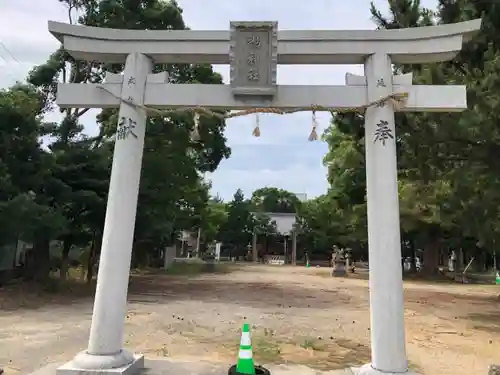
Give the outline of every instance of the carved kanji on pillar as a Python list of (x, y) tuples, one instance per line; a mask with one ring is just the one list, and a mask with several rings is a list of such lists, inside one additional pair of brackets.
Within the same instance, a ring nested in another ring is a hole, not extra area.
[(394, 139), (394, 135), (392, 134), (392, 130), (390, 129), (388, 121), (382, 120), (380, 120), (378, 124), (377, 122), (377, 127), (374, 133), (374, 143), (379, 142), (381, 142), (384, 147), (389, 139)]
[(121, 117), (118, 124), (116, 136), (117, 140), (122, 140), (126, 139), (130, 136), (132, 136), (137, 139), (137, 134), (135, 133), (135, 129), (137, 125), (137, 122), (132, 120), (131, 118)]

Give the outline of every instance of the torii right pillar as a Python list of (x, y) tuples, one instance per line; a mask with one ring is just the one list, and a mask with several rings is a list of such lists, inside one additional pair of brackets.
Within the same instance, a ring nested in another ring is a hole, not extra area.
[[(369, 271), (371, 326), (371, 363), (359, 369), (359, 374), (395, 374), (408, 373), (405, 338), (403, 288), (402, 273), (397, 170), (395, 124), (395, 111), (392, 104), (387, 103), (368, 108), (365, 114), (365, 145), (366, 159)], [(387, 54), (377, 53), (368, 57), (365, 63), (365, 74), (368, 100), (372, 102), (393, 93), (393, 81), (391, 61)]]

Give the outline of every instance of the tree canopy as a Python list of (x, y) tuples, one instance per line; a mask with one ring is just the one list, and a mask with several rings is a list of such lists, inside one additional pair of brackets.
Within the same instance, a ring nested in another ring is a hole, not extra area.
[[(483, 17), (483, 27), (479, 36), (465, 45), (463, 51), (452, 61), (437, 64), (394, 66), (394, 74), (413, 72), (415, 84), (462, 84), (467, 86), (469, 110), (461, 113), (426, 113), (420, 114), (398, 113), (396, 117), (401, 221), (404, 242), (409, 241), (424, 253), (424, 265), (429, 273), (436, 270), (440, 251), (465, 249), (478, 257), (492, 250), (498, 235), (498, 169), (494, 156), (498, 148), (498, 91), (493, 88), (498, 77), (499, 45), (497, 16), (500, 6), (495, 2), (440, 0), (437, 10), (422, 8), (419, 0), (388, 0), (389, 13), (385, 14), (372, 3), (371, 12), (377, 28), (394, 29), (457, 22)], [(363, 116), (356, 114), (336, 114), (325, 137), (330, 149), (325, 158), (331, 188), (327, 195), (335, 200), (338, 206), (336, 210), (337, 220), (347, 223), (344, 218), (349, 217), (353, 220), (348, 242), (355, 238), (358, 243), (366, 243), (366, 213), (364, 161), (364, 139)], [(356, 230), (359, 224), (364, 228), (360, 231)]]
[[(439, 0), (437, 9), (424, 9), (419, 0), (388, 0), (388, 13), (371, 4), (374, 27), (392, 29), (457, 22), (483, 17), (481, 34), (465, 45), (463, 51), (452, 61), (434, 64), (394, 66), (394, 74), (413, 72), (415, 84), (462, 84), (467, 86), (469, 109), (461, 113), (398, 113), (396, 118), (398, 169), (403, 255), (423, 253), (425, 271), (435, 272), (441, 257), (451, 250), (461, 251), (486, 263), (500, 238), (500, 172), (496, 158), (500, 149), (500, 36), (500, 3), (490, 1)], [(265, 213), (296, 213), (300, 253), (306, 251), (312, 256), (329, 254), (333, 246), (349, 247), (362, 258), (367, 256), (366, 187), (363, 115), (358, 113), (335, 113), (323, 137), (329, 147), (324, 159), (329, 187), (324, 195), (301, 202), (294, 193), (273, 187), (262, 187), (246, 198), (240, 189), (229, 203), (211, 195), (211, 187), (202, 174), (215, 171), (223, 159), (230, 157), (230, 149), (224, 136), (225, 122), (215, 117), (201, 116), (200, 138), (194, 141), (190, 135), (194, 125), (192, 117), (181, 113), (167, 117), (151, 115), (148, 119), (133, 251), (133, 264), (155, 264), (166, 246), (174, 244), (181, 230), (199, 231), (204, 245), (220, 240), (241, 252), (245, 252), (254, 234), (263, 237), (276, 235), (276, 225)], [(95, 118), (96, 134), (86, 133), (81, 119), (89, 109), (57, 109), (55, 99), (58, 82), (91, 83), (101, 82), (106, 72), (120, 72), (124, 66), (75, 60), (60, 47), (43, 64), (33, 68), (26, 81), (0, 92), (0, 241), (3, 247), (0, 258), (7, 256), (7, 248), (19, 240), (32, 244), (23, 265), (26, 278), (46, 278), (51, 268), (58, 267), (64, 276), (72, 250), (77, 249), (83, 254), (78, 258), (88, 266), (88, 279), (92, 278), (92, 265), (96, 263), (100, 250), (117, 118), (117, 110), (100, 110)], [(68, 21), (90, 26), (158, 30), (187, 29), (180, 6), (174, 1), (148, 0), (99, 1), (95, 0), (59, 0), (63, 5), (77, 10), (81, 17)], [(155, 72), (168, 71), (172, 82), (222, 84), (222, 78), (208, 64), (169, 64), (155, 66)], [(50, 111), (60, 111), (60, 121), (48, 122), (44, 120)], [(54, 241), (60, 244), (59, 254), (53, 255)], [(51, 259), (55, 257), (61, 260), (55, 267)]]
[[(49, 247), (50, 241), (59, 240), (62, 244), (63, 266), (74, 246), (90, 246), (93, 262), (97, 259), (103, 227), (117, 115), (117, 110), (104, 110), (97, 114), (96, 123), (99, 130), (95, 136), (84, 135), (81, 119), (88, 109), (60, 109), (61, 119), (58, 123), (43, 123), (43, 115), (56, 108), (54, 103), (58, 81), (73, 83), (94, 83), (102, 81), (105, 72), (120, 72), (123, 66), (73, 60), (62, 48), (53, 53), (45, 64), (32, 68), (26, 83), (0, 93), (0, 120), (3, 136), (0, 168), (4, 170), (0, 191), (3, 197), (0, 220), (6, 221), (4, 242), (9, 242), (11, 234), (33, 243), (33, 252), (40, 260), (44, 259), (46, 267), (41, 267), (40, 274), (47, 274), (50, 256)], [(159, 256), (165, 246), (172, 243), (181, 229), (189, 229), (199, 225), (209, 198), (209, 185), (202, 180), (201, 173), (215, 170), (222, 159), (229, 157), (230, 151), (223, 133), (225, 122), (218, 119), (203, 117), (199, 140), (193, 141), (190, 136), (194, 121), (189, 115), (177, 115), (148, 117), (134, 243), (134, 262)], [(119, 28), (167, 30), (186, 29), (182, 16), (182, 10), (177, 3), (157, 0), (131, 1), (118, 2), (61, 0), (67, 7), (78, 8), (81, 15), (78, 22), (83, 25)], [(222, 77), (208, 65), (172, 65), (156, 66), (155, 71), (168, 71), (173, 82), (184, 83), (196, 82), (222, 85)], [(42, 147), (40, 139), (49, 135), (51, 140), (49, 147)], [(11, 220), (14, 213), (17, 220)]]

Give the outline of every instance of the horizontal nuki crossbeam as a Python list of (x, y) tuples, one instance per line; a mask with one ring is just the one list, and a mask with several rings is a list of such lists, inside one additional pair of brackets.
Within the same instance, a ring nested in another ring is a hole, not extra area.
[[(233, 110), (251, 108), (271, 108), (290, 109), (317, 106), (340, 110), (353, 110), (368, 105), (367, 88), (363, 83), (364, 77), (353, 77), (347, 79), (349, 86), (321, 86), (279, 85), (275, 96), (265, 103), (261, 100), (241, 99), (234, 97), (230, 86), (222, 85), (188, 84), (173, 84), (157, 83), (149, 78), (146, 85), (144, 101), (145, 106), (160, 108), (202, 107), (214, 109), (224, 109)], [(394, 81), (393, 90), (395, 94), (408, 93), (407, 103), (399, 111), (424, 111), (439, 112), (462, 111), (467, 108), (465, 86), (458, 86), (450, 85), (442, 86), (399, 84), (409, 81), (408, 76), (404, 75)], [(115, 108), (120, 106), (121, 98), (122, 82), (98, 84), (58, 84), (57, 104), (61, 107), (84, 108)]]

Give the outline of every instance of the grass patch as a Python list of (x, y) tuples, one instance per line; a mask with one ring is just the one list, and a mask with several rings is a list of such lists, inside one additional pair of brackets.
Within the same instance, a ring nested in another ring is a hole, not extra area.
[(313, 270), (313, 274), (318, 276), (325, 277), (331, 277), (332, 268), (316, 268), (314, 269)]
[(221, 274), (229, 273), (233, 270), (230, 264), (224, 263), (208, 263), (201, 260), (189, 260), (191, 261), (175, 262), (165, 271), (168, 275), (184, 276), (190, 276), (194, 275), (210, 273)]
[(308, 350), (319, 351), (325, 351), (327, 348), (324, 342), (313, 338), (305, 338), (299, 342), (299, 346), (304, 349)]
[(409, 372), (420, 374), (424, 373), (422, 367), (416, 364), (411, 361), (408, 361), (408, 366)]
[[(259, 364), (279, 363), (283, 360), (281, 356), (281, 342), (274, 337), (252, 334), (252, 347), (254, 360)], [(235, 337), (230, 340), (220, 345), (221, 351), (233, 356), (233, 357), (237, 358), (237, 354), (239, 349), (240, 339), (239, 337)]]
[(272, 337), (258, 337), (253, 340), (253, 344), (254, 356), (258, 363), (274, 363), (278, 362), (282, 360), (282, 352), (281, 345), (278, 341), (274, 341)]
[[(259, 364), (291, 364), (304, 365), (317, 370), (328, 370), (341, 369), (353, 366), (358, 366), (370, 362), (370, 351), (368, 346), (350, 340), (341, 338), (329, 340), (310, 337), (301, 337), (285, 338), (269, 335), (260, 331), (252, 331), (252, 345), (255, 362)], [(231, 358), (236, 358), (239, 346), (239, 337), (232, 339), (228, 342), (219, 345), (220, 351), (225, 356)]]

